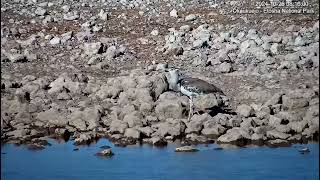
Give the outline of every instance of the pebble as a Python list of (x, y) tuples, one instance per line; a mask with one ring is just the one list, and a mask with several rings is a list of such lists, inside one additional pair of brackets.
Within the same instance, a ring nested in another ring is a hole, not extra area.
[(50, 44), (53, 45), (60, 44), (61, 40), (59, 37), (54, 37), (54, 38), (50, 40)]
[(193, 21), (197, 19), (197, 16), (194, 14), (189, 14), (191, 15), (188, 15), (185, 17), (185, 21)]
[(43, 16), (48, 12), (46, 10), (40, 7), (39, 7), (35, 10), (35, 14), (39, 16)]

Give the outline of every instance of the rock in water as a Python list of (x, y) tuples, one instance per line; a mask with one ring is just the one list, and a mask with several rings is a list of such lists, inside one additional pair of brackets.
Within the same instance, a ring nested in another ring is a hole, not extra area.
[(110, 150), (112, 149), (105, 149), (101, 151), (97, 153), (96, 152), (96, 156), (105, 157), (109, 157), (114, 155), (114, 153)]
[(195, 152), (199, 151), (199, 150), (192, 146), (181, 146), (183, 147), (179, 147), (175, 149), (175, 152)]
[(310, 152), (309, 148), (301, 148), (303, 149), (299, 149), (299, 151), (301, 154), (305, 154)]

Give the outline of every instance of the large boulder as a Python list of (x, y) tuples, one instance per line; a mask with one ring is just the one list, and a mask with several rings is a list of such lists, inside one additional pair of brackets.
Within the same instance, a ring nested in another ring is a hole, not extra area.
[(28, 129), (16, 129), (18, 130), (14, 130), (6, 133), (6, 136), (14, 138), (23, 138), (29, 134), (30, 134), (30, 130)]
[(117, 120), (113, 120), (110, 125), (110, 132), (113, 133), (118, 133), (123, 134), (128, 127), (128, 123), (123, 121)]
[(210, 120), (208, 121), (203, 124), (204, 126), (204, 127), (201, 132), (204, 135), (211, 138), (216, 138), (225, 133), (226, 130), (227, 129), (219, 124), (217, 124), (214, 120)]
[(82, 134), (81, 134), (77, 137), (76, 137), (74, 141), (76, 142), (73, 144), (78, 145), (82, 145), (89, 144), (98, 136), (94, 133), (84, 133)]
[(81, 93), (81, 84), (82, 86), (83, 82), (77, 82), (72, 80), (68, 75), (68, 74), (65, 73), (60, 76), (54, 81), (49, 84), (50, 89), (48, 91), (49, 94), (52, 94), (59, 93), (66, 89), (72, 93)]
[(206, 114), (198, 115), (193, 115), (190, 121), (191, 122), (186, 122), (187, 129), (186, 127), (185, 132), (186, 134), (193, 133), (198, 133), (202, 130), (203, 126), (203, 123), (207, 121), (212, 118), (209, 114), (205, 113)]
[(87, 108), (82, 111), (79, 109), (77, 109), (73, 112), (72, 113), (70, 117), (69, 124), (74, 126), (78, 129), (83, 131), (84, 130), (92, 130), (98, 127), (101, 116), (102, 109), (98, 107), (94, 107), (90, 108)]
[(130, 128), (133, 127), (139, 127), (143, 125), (142, 117), (141, 114), (137, 111), (133, 111), (135, 112), (132, 112), (124, 116), (123, 121), (124, 122), (126, 122)]
[(311, 89), (296, 89), (298, 90), (293, 90), (288, 92), (284, 95), (282, 97), (282, 104), (284, 109), (287, 110), (294, 110), (296, 109), (305, 107), (309, 105), (309, 100), (312, 98), (316, 97), (316, 93)]
[(140, 139), (141, 135), (140, 131), (134, 128), (127, 128), (125, 131), (124, 136), (128, 138), (136, 139)]
[(152, 86), (151, 91), (153, 96), (156, 101), (160, 95), (164, 92), (168, 90), (169, 86), (165, 75), (161, 74), (160, 75), (152, 77)]
[(121, 87), (105, 85), (104, 85), (102, 86), (101, 86), (100, 90), (96, 92), (96, 94), (100, 99), (111, 98), (117, 98), (122, 91)]
[(205, 110), (216, 107), (221, 107), (223, 105), (223, 101), (221, 97), (219, 95), (213, 94), (205, 94), (207, 95), (196, 96), (198, 97), (194, 98), (194, 104), (195, 108), (201, 110)]
[(184, 132), (185, 128), (185, 124), (181, 121), (177, 119), (169, 119), (169, 121), (165, 122), (161, 122), (157, 124), (152, 125), (152, 128), (156, 130), (156, 131), (153, 135), (153, 136), (157, 136), (162, 137), (169, 136), (176, 137), (180, 135)]
[(243, 104), (239, 106), (238, 105), (236, 112), (240, 115), (244, 117), (248, 117), (254, 114), (254, 110), (251, 106)]
[(155, 112), (157, 116), (160, 120), (164, 120), (168, 118), (171, 118), (178, 119), (183, 117), (183, 109), (181, 101), (177, 100), (179, 98), (173, 99), (167, 99), (161, 98), (162, 95), (163, 97), (165, 93), (163, 94), (161, 94), (159, 99), (155, 108)]
[(249, 139), (250, 141), (251, 136), (250, 136), (249, 132), (244, 129), (238, 127), (234, 127), (234, 128), (227, 130), (226, 134), (220, 136), (217, 140), (218, 143), (230, 143), (240, 145), (244, 145), (246, 144)]
[(147, 137), (151, 137), (151, 136), (154, 132), (154, 130), (149, 126), (145, 126), (147, 127), (139, 127), (138, 129), (143, 135)]
[(274, 129), (274, 130), (267, 131), (266, 135), (268, 139), (286, 139), (290, 137), (290, 135), (282, 132), (280, 132)]
[(63, 126), (67, 125), (68, 121), (66, 116), (61, 113), (56, 109), (54, 108), (52, 108), (43, 112), (38, 113), (38, 114), (36, 118), (41, 121), (45, 123), (47, 123), (53, 125), (59, 126)]

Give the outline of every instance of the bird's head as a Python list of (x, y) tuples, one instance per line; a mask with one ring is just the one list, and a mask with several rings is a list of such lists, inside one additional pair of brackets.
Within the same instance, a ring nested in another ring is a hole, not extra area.
[(169, 89), (174, 90), (178, 89), (177, 88), (177, 86), (179, 79), (179, 73), (178, 69), (175, 69), (171, 68), (166, 70), (168, 73), (168, 77), (167, 77), (169, 85)]

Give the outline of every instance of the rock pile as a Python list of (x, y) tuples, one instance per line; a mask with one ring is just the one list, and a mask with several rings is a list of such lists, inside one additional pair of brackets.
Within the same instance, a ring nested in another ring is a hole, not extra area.
[(219, 143), (233, 143), (239, 145), (245, 145), (249, 143), (285, 144), (317, 138), (319, 125), (318, 92), (312, 89), (298, 89), (276, 94), (266, 102), (262, 104), (240, 105), (236, 108), (236, 114), (222, 113), (213, 110), (204, 112), (203, 109), (211, 109), (220, 103), (215, 103), (218, 96), (209, 94), (195, 98), (195, 109), (199, 109), (200, 114), (194, 114), (191, 119), (187, 120), (189, 102), (187, 97), (169, 90), (165, 72), (161, 71), (135, 70), (128, 75), (113, 78), (109, 78), (105, 81), (101, 81), (83, 74), (63, 74), (53, 81), (48, 81), (44, 78), (26, 77), (19, 83), (19, 88), (11, 84), (5, 91), (16, 91), (10, 96), (2, 98), (2, 110), (4, 122), (2, 133), (2, 139), (6, 141), (18, 141), (22, 143), (29, 142), (36, 138), (46, 135), (53, 135), (59, 137), (71, 136), (75, 140), (75, 144), (87, 144), (101, 137), (106, 137), (121, 144), (134, 144), (138, 142), (143, 142), (155, 145), (163, 145), (178, 139), (190, 143), (202, 143), (211, 142), (215, 140)]

